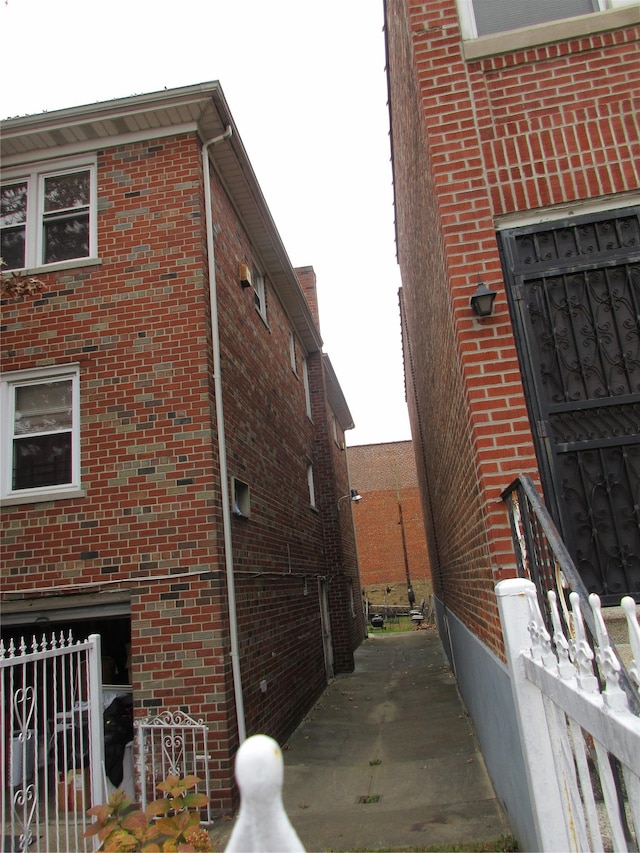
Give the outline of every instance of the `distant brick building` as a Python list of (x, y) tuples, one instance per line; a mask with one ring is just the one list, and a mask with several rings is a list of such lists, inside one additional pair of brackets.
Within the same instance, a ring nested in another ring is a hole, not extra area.
[(8, 269), (37, 275), (45, 290), (32, 298), (8, 298), (3, 303), (2, 358), (2, 637), (72, 628), (76, 637), (99, 632), (109, 679), (132, 690), (135, 717), (179, 709), (205, 722), (212, 733), (211, 783), (214, 811), (228, 809), (233, 803), (233, 757), (241, 736), (263, 731), (281, 740), (291, 732), (336, 671), (350, 670), (364, 630), (351, 507), (337, 504), (349, 488), (343, 433), (354, 424), (321, 341), (313, 268), (292, 270), (219, 85), (212, 83), (5, 121), (2, 128), (2, 254)]
[(361, 578), (363, 588), (371, 604), (408, 604), (407, 587), (411, 583), (417, 605), (423, 598), (427, 600), (431, 590), (429, 566), (413, 445), (410, 440), (348, 447), (347, 452), (351, 482), (362, 497), (353, 510)]
[[(439, 630), (479, 737), (494, 784), (525, 850), (532, 844), (527, 795), (494, 586), (517, 571), (503, 491), (522, 473), (533, 478), (589, 590), (616, 604), (626, 591), (640, 600), (640, 530), (637, 495), (640, 488), (640, 325), (638, 319), (638, 261), (640, 257), (640, 132), (637, 94), (640, 87), (640, 8), (635, 0), (440, 0), (384, 0), (398, 259), (402, 278), (401, 307), (407, 395), (426, 525)], [(480, 281), (496, 294), (493, 314), (478, 316), (470, 304)]]

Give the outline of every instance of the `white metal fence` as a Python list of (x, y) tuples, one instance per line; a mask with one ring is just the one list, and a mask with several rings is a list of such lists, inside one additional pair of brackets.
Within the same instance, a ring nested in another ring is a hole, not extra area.
[[(554, 592), (549, 593), (554, 629), (553, 637), (547, 632), (539, 607), (533, 582), (520, 578), (499, 582), (496, 587), (519, 730), (524, 755), (536, 832), (536, 849), (542, 851), (572, 851), (637, 850), (640, 837), (640, 718), (629, 711), (627, 696), (618, 683), (620, 665), (610, 643), (597, 596), (588, 597), (596, 625), (595, 655), (586, 639), (578, 595), (571, 592), (570, 637), (563, 632)], [(628, 597), (621, 602), (626, 615), (633, 660), (630, 670), (636, 688), (640, 686), (640, 629), (633, 600)]]
[(154, 717), (149, 717), (135, 722), (138, 741), (138, 771), (140, 783), (140, 797), (142, 809), (146, 807), (147, 803), (164, 796), (157, 788), (157, 784), (171, 775), (181, 778), (190, 775), (196, 776), (200, 781), (194, 790), (206, 794), (208, 802), (203, 819), (203, 823), (211, 823), (208, 738), (208, 727), (201, 722), (195, 720), (182, 711), (165, 711)]
[(3, 851), (91, 851), (93, 844), (81, 838), (90, 821), (85, 813), (91, 804), (104, 801), (103, 762), (103, 730), (100, 661), (100, 635), (91, 635), (86, 641), (74, 642), (70, 631), (67, 636), (33, 638), (29, 644), (23, 639), (0, 643), (0, 766), (2, 785), (0, 812)]

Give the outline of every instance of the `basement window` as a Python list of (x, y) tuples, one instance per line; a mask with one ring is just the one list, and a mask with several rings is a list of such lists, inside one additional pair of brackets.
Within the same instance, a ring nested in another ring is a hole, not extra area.
[(232, 480), (232, 496), (233, 514), (237, 517), (242, 517), (246, 518), (250, 517), (251, 512), (250, 505), (250, 489), (248, 484), (234, 477)]

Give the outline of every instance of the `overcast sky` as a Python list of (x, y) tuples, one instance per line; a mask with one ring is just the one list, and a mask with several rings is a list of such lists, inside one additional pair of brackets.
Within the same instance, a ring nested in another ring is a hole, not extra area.
[(3, 117), (36, 113), (215, 80), (219, 80), (255, 172), (293, 265), (314, 267), (317, 276), (322, 335), (357, 426), (346, 436), (349, 445), (410, 439), (404, 392), (398, 299), (400, 279), (395, 257), (393, 200), (386, 85), (382, 0), (182, 0), (162, 3), (147, 0), (2, 0), (1, 13), (3, 84), (0, 90), (0, 112)]

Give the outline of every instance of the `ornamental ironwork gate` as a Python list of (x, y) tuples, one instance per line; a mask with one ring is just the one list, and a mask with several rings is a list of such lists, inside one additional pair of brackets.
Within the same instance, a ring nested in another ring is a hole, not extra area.
[(599, 594), (603, 604), (618, 604), (621, 595), (628, 594), (640, 602), (640, 206), (568, 220), (503, 231), (500, 243), (520, 360), (546, 500), (588, 590)]

